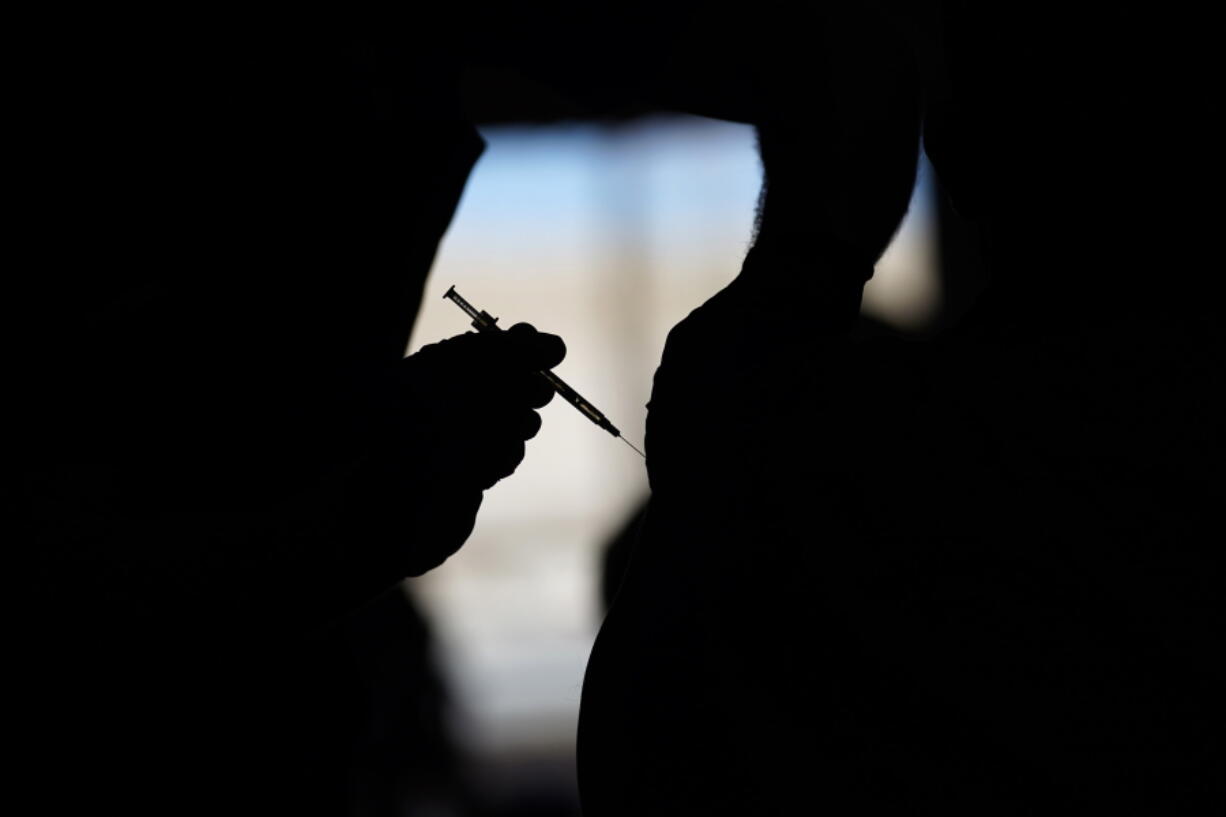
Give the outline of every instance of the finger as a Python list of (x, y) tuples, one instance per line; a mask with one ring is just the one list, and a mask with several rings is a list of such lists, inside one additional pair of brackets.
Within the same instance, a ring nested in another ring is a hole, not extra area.
[(500, 413), (520, 411), (527, 408), (541, 408), (549, 403), (554, 393), (554, 389), (542, 375), (536, 372), (508, 371), (504, 370), (489, 373), (482, 382), (481, 390), (484, 395), (484, 399), (492, 409)]
[(511, 410), (501, 410), (496, 416), (487, 418), (484, 424), (484, 450), (499, 450), (516, 441), (525, 441), (536, 436), (542, 427), (542, 419), (537, 412), (529, 409), (518, 408)]
[(525, 445), (523, 440), (504, 441), (489, 452), (487, 476), (484, 487), (488, 489), (498, 481), (512, 474), (523, 459), (525, 454)]
[(531, 324), (521, 323), (508, 328), (506, 335), (512, 342), (513, 352), (525, 367), (534, 370), (548, 369), (558, 365), (566, 356), (566, 346), (562, 339), (555, 335), (539, 332)]
[(542, 408), (550, 402), (555, 393), (553, 386), (543, 377), (539, 375), (534, 375), (525, 380), (522, 393), (523, 403), (532, 408)]
[(521, 439), (526, 440), (531, 439), (536, 436), (542, 425), (542, 421), (540, 415), (534, 411), (528, 411), (518, 416), (518, 428)]

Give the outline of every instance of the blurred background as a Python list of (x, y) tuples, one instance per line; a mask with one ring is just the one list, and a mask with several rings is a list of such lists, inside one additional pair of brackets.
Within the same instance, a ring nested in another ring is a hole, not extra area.
[[(522, 320), (565, 338), (570, 352), (556, 372), (607, 414), (629, 440), (641, 448), (652, 377), (670, 327), (735, 277), (750, 242), (762, 175), (751, 126), (694, 117), (652, 116), (616, 121), (489, 125), (481, 128), (486, 144), (433, 268), (410, 350), (469, 329), (467, 319), (443, 294), (449, 286), (508, 326)], [(430, 813), (577, 814), (574, 741), (584, 666), (603, 614), (601, 590), (605, 549), (637, 512), (648, 493), (644, 463), (637, 454), (587, 421), (572, 407), (556, 399), (543, 410), (544, 426), (517, 472), (487, 493), (475, 531), (465, 547), (440, 568), (405, 585), (432, 634), (429, 647), (448, 700), (444, 723), (464, 768), (465, 785), (477, 800), (464, 805), (437, 800)], [(922, 331), (940, 310), (931, 174), (923, 166), (908, 217), (865, 294), (865, 313), (904, 332)]]

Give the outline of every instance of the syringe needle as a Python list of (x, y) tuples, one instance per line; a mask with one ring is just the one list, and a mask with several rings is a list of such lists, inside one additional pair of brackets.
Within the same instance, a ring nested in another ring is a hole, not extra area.
[(645, 454), (636, 447), (631, 443), (623, 436), (622, 437), (619, 433), (618, 438), (620, 439), (633, 450), (645, 459)]

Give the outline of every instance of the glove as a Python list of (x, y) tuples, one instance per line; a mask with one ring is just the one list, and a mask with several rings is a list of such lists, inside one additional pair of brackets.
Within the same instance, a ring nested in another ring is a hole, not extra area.
[(361, 483), (368, 495), (364, 503), (372, 518), (383, 520), (378, 538), (411, 549), (409, 575), (417, 575), (438, 565), (461, 546), (472, 530), (483, 492), (514, 471), (525, 455), (525, 441), (536, 435), (542, 423), (536, 410), (547, 404), (555, 392), (537, 372), (557, 365), (565, 357), (565, 345), (559, 337), (539, 332), (528, 324), (518, 324), (501, 333), (468, 333), (426, 346), (404, 360), (382, 379), (376, 391), (373, 428), (366, 434), (369, 453)]

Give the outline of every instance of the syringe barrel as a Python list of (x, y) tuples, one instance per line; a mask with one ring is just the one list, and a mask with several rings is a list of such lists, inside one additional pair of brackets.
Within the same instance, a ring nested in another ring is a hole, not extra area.
[(554, 388), (561, 397), (571, 403), (594, 423), (608, 431), (615, 436), (619, 436), (620, 432), (611, 423), (606, 416), (593, 405), (566, 383), (550, 371), (546, 370), (539, 372)]
[[(621, 432), (597, 409), (571, 387), (549, 370), (543, 370), (538, 373), (548, 382), (562, 398), (573, 405), (594, 423), (617, 438)], [(491, 331), (498, 332), (503, 330), (496, 325), (498, 319), (483, 311), (477, 309), (456, 292), (453, 285), (447, 291), (443, 297), (454, 302), (473, 319), (472, 325), (479, 331), (487, 332)]]

